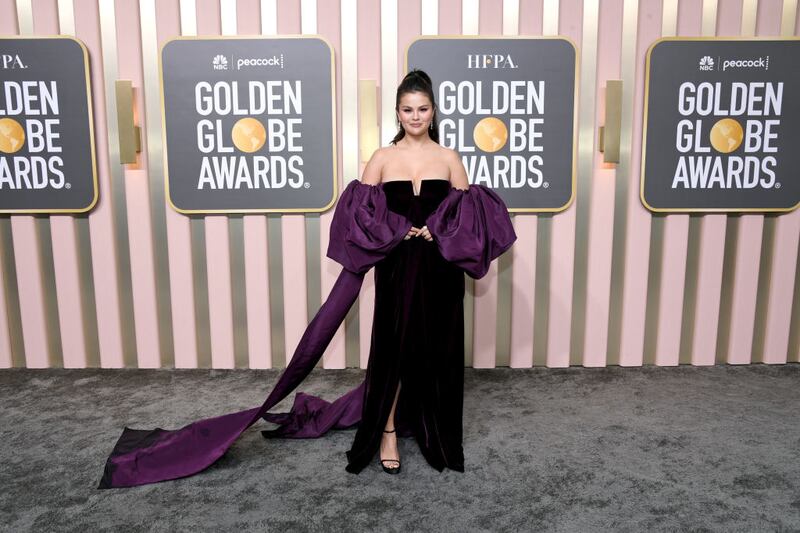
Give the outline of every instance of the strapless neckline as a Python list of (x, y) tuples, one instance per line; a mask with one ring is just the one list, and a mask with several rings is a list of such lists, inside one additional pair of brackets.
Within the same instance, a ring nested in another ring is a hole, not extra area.
[(419, 192), (417, 192), (414, 187), (414, 180), (404, 179), (395, 179), (381, 182), (381, 186), (391, 183), (400, 182), (411, 183), (413, 196), (420, 196), (422, 187), (422, 182), (429, 181), (443, 181), (448, 182), (451, 180), (444, 178), (424, 178), (420, 180)]

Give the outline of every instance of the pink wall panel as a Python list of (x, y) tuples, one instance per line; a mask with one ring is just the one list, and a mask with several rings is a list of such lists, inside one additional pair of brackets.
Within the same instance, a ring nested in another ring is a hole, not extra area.
[[(286, 351), (286, 363), (288, 364), (307, 324), (307, 288), (305, 275), (306, 269), (306, 247), (297, 243), (306, 243), (305, 228), (305, 216), (301, 214), (282, 215), (282, 233), (284, 304)], [(300, 0), (288, 0), (278, 2), (278, 34), (301, 34), (300, 7)], [(288, 299), (285, 295), (292, 295)]]
[(662, 2), (651, 2), (641, 3), (639, 10), (636, 47), (636, 62), (630, 174), (626, 177), (628, 181), (626, 203), (621, 209), (625, 209), (627, 214), (625, 232), (622, 237), (625, 242), (624, 267), (624, 280), (622, 291), (619, 361), (620, 366), (638, 366), (643, 364), (648, 285), (648, 262), (650, 250), (651, 228), (651, 216), (641, 203), (639, 196), (639, 184), (641, 168), (641, 159), (645, 74), (645, 59), (647, 50), (651, 43), (661, 35)]
[[(176, 212), (171, 206), (165, 205), (169, 259), (169, 270), (172, 316), (174, 336), (175, 368), (197, 368), (198, 362), (195, 316), (194, 277), (192, 266), (191, 231), (189, 218)], [(182, 33), (180, 19), (179, 0), (158, 1), (157, 28), (158, 50), (169, 40)]]
[[(159, 343), (159, 333), (155, 281), (156, 277), (153, 244), (153, 233), (151, 220), (150, 185), (148, 170), (147, 139), (143, 134), (141, 151), (136, 163), (125, 167), (125, 196), (127, 204), (127, 213), (131, 266), (133, 304), (138, 366), (142, 368), (157, 368), (162, 366)], [(144, 94), (144, 80), (141, 58), (141, 30), (137, 3), (116, 0), (115, 5), (119, 78), (131, 80), (134, 90), (134, 105), (138, 122), (143, 132), (147, 131)]]
[(91, 70), (98, 179), (100, 190), (100, 197), (97, 204), (89, 216), (97, 314), (101, 367), (124, 367), (121, 327), (120, 302), (118, 290), (117, 261), (114, 232), (113, 201), (110, 167), (114, 163), (110, 161), (109, 154), (106, 109), (105, 78), (103, 74), (102, 50), (98, 4), (90, 0), (74, 0), (76, 36), (83, 41), (89, 50)]
[[(584, 339), (582, 350), (583, 356), (583, 365), (588, 367), (605, 366), (609, 319), (610, 292), (615, 199), (615, 182), (617, 175), (614, 165), (603, 163), (603, 154), (595, 149), (588, 210), (589, 216), (586, 293)], [(605, 1), (599, 13), (596, 76), (594, 89), (596, 105), (593, 127), (594, 132), (605, 121), (605, 92), (606, 80), (620, 79), (623, 8), (623, 2), (619, 0)], [(572, 347), (575, 351), (581, 347)]]
[[(536, 280), (537, 238), (539, 217), (534, 214), (517, 214), (512, 218), (518, 239), (511, 249), (512, 258), (511, 333), (509, 366), (513, 368), (533, 367), (534, 324), (536, 310), (535, 299)], [(542, 35), (543, 2), (539, 0), (521, 0), (519, 7), (518, 34), (523, 35)]]
[[(572, 308), (575, 237), (577, 198), (568, 208), (552, 216), (550, 263), (550, 274), (547, 344), (546, 355), (548, 367), (569, 367)], [(560, 4), (559, 19), (559, 34), (569, 36), (580, 50), (582, 38), (583, 3), (576, 0), (562, 0)]]

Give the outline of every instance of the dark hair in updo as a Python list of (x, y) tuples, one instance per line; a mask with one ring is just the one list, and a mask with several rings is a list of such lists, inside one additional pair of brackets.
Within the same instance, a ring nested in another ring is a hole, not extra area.
[[(433, 107), (434, 113), (428, 132), (431, 139), (438, 144), (439, 143), (438, 114), (430, 77), (423, 71), (418, 69), (413, 69), (404, 77), (397, 89), (395, 111), (399, 113), (399, 104), (402, 96), (407, 93), (417, 92), (421, 92), (427, 95), (430, 100)], [(395, 144), (405, 136), (405, 131), (396, 118), (398, 125), (399, 131), (389, 144)]]

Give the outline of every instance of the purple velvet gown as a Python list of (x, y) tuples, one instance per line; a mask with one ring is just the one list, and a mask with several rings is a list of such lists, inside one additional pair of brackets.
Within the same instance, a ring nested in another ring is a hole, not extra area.
[[(280, 425), (276, 429), (261, 431), (265, 437), (316, 438), (331, 430), (358, 427), (352, 447), (347, 453), (349, 472), (359, 473), (377, 453), (398, 384), (401, 388), (394, 420), (399, 436), (414, 436), (429, 464), (440, 471), (445, 467), (460, 471), (464, 469), (462, 442), (463, 368), (463, 318), (464, 272), (476, 279), (485, 276), (490, 262), (508, 249), (517, 238), (505, 205), (496, 193), (483, 186), (473, 185), (467, 190), (453, 189), (447, 180), (423, 180), (419, 196), (414, 196), (411, 181), (366, 185), (354, 179), (342, 192), (334, 213), (327, 256), (344, 266), (330, 293), (304, 333), (288, 365), (261, 406), (194, 422), (176, 430), (135, 430), (126, 427), (107, 460), (99, 488), (129, 487), (194, 475), (216, 462), (242, 433), (261, 418)], [(369, 360), (364, 382), (331, 403), (299, 391), (289, 413), (266, 412), (292, 392), (315, 367), (359, 293), (365, 272), (375, 265), (375, 311)], [(427, 224), (434, 241), (430, 243), (421, 237), (403, 240), (412, 224), (417, 227)]]

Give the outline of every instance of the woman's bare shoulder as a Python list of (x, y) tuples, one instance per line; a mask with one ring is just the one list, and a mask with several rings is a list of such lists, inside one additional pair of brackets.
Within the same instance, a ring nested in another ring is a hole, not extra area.
[(380, 147), (374, 151), (365, 167), (361, 177), (361, 182), (370, 185), (377, 185), (381, 183), (382, 170), (386, 163), (387, 159), (386, 148)]

